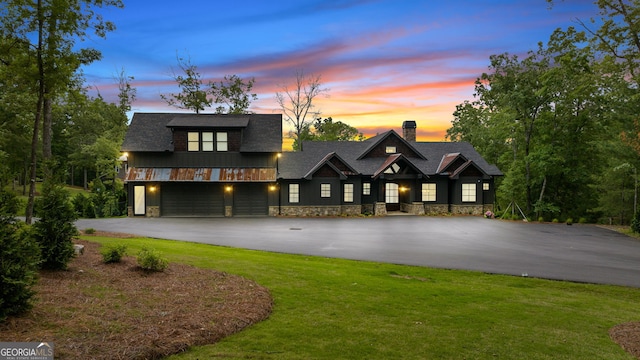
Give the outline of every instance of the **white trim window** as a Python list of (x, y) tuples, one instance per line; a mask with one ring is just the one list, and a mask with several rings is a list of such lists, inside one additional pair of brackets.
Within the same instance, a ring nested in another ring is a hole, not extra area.
[(350, 183), (346, 183), (345, 185), (344, 183), (343, 196), (344, 202), (353, 202), (354, 200), (354, 184)]
[(371, 183), (367, 182), (366, 182), (362, 184), (362, 194), (365, 195), (370, 195), (371, 193)]
[(300, 193), (299, 184), (289, 184), (289, 202), (292, 203), (299, 203), (300, 197)]
[(216, 151), (223, 152), (229, 151), (228, 150), (228, 136), (227, 132), (217, 132), (216, 135)]
[(213, 151), (213, 147), (214, 141), (213, 136), (213, 132), (203, 132), (202, 135), (202, 151), (210, 152)]
[(199, 151), (199, 132), (188, 132), (187, 135), (187, 150), (191, 152), (195, 152)]
[(483, 191), (487, 191), (490, 190), (490, 183), (486, 182), (484, 182), (483, 185)]
[(425, 202), (435, 202), (436, 200), (436, 184), (434, 183), (424, 183), (423, 182), (421, 191), (422, 197), (422, 201)]
[(322, 183), (321, 186), (321, 197), (323, 198), (327, 198), (331, 197), (331, 184), (327, 183)]
[(462, 186), (462, 202), (476, 202), (476, 184), (474, 183), (463, 183)]

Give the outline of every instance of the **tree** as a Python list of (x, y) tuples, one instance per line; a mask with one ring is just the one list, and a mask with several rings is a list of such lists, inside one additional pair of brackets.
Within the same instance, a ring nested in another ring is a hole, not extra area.
[(187, 59), (177, 56), (178, 66), (184, 75), (173, 73), (173, 77), (181, 90), (181, 93), (165, 95), (161, 94), (161, 98), (169, 105), (180, 109), (193, 110), (197, 115), (206, 108), (211, 106), (213, 101), (208, 98), (208, 92), (202, 80), (202, 76), (198, 71), (196, 65), (191, 64), (190, 58)]
[(119, 91), (118, 96), (118, 107), (122, 113), (126, 115), (127, 112), (131, 111), (131, 104), (135, 101), (137, 93), (137, 89), (131, 86), (131, 82), (135, 78), (132, 76), (127, 76), (123, 67), (117, 75), (118, 87)]
[(332, 116), (324, 119), (318, 118), (311, 124), (309, 123), (305, 125), (299, 137), (294, 140), (293, 147), (294, 150), (301, 150), (301, 141), (360, 141), (364, 140), (364, 135), (358, 131), (358, 129), (340, 121), (333, 122)]
[(279, 106), (283, 113), (285, 120), (291, 124), (294, 128), (293, 136), (295, 140), (299, 139), (306, 125), (315, 118), (318, 113), (310, 111), (314, 108), (314, 100), (317, 96), (328, 93), (328, 89), (322, 87), (321, 79), (321, 75), (307, 75), (301, 70), (295, 72), (295, 82), (292, 87), (285, 85), (281, 85), (281, 91), (276, 93), (276, 99)]
[(28, 70), (27, 77), (37, 84), (37, 98), (33, 112), (34, 116), (30, 162), (30, 185), (26, 216), (26, 222), (31, 224), (34, 204), (37, 158), (37, 147), (40, 137), (40, 124), (45, 118), (43, 137), (43, 153), (45, 157), (51, 154), (50, 117), (51, 107), (59, 86), (65, 85), (79, 66), (96, 60), (101, 56), (98, 51), (90, 49), (75, 50), (76, 41), (86, 39), (88, 29), (93, 29), (95, 34), (100, 37), (105, 37), (107, 32), (115, 28), (114, 24), (105, 20), (93, 9), (109, 6), (123, 7), (122, 0), (64, 0), (60, 1), (44, 0), (30, 1), (22, 0), (0, 2), (2, 10), (0, 17), (0, 37), (13, 37), (28, 46), (33, 55), (37, 70), (35, 74)]
[(35, 239), (41, 248), (42, 260), (41, 266), (43, 269), (60, 270), (65, 270), (68, 264), (75, 254), (72, 241), (73, 236), (77, 235), (78, 231), (74, 224), (77, 217), (75, 210), (69, 198), (68, 192), (61, 186), (49, 181), (45, 181), (43, 192), (43, 196), (37, 200), (37, 214), (41, 219), (33, 225)]
[(35, 293), (32, 287), (37, 282), (37, 271), (40, 258), (40, 251), (37, 245), (32, 239), (26, 226), (17, 221), (15, 217), (18, 211), (19, 201), (15, 195), (0, 186), (0, 323), (8, 316), (22, 313), (31, 307), (31, 300)]
[(220, 104), (216, 109), (216, 114), (244, 114), (249, 113), (248, 109), (252, 101), (257, 99), (257, 94), (250, 93), (256, 80), (252, 78), (245, 83), (238, 75), (225, 75), (224, 80), (217, 83), (214, 82), (210, 83), (210, 92), (213, 97), (213, 103)]

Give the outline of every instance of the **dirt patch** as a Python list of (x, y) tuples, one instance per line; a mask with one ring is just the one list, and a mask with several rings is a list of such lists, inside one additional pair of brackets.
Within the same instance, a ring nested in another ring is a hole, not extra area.
[(4, 341), (34, 342), (45, 341), (54, 343), (56, 359), (155, 359), (186, 350), (190, 346), (213, 343), (252, 324), (266, 319), (271, 312), (273, 301), (268, 290), (252, 281), (235, 275), (196, 268), (181, 264), (171, 264), (164, 273), (148, 273), (139, 269), (134, 257), (125, 257), (121, 263), (103, 264), (98, 244), (84, 241), (75, 241), (85, 246), (85, 253), (72, 261), (67, 272), (42, 272), (36, 288), (37, 300), (33, 309), (24, 316), (11, 318), (0, 325), (0, 338)]
[(628, 352), (640, 360), (640, 322), (630, 322), (628, 323), (621, 324), (610, 329), (609, 334), (612, 340), (621, 346), (624, 350)]

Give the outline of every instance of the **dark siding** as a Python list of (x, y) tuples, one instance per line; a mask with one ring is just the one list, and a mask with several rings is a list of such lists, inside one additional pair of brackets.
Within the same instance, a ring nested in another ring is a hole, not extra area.
[(339, 177), (339, 174), (332, 168), (328, 165), (325, 164), (312, 175), (315, 177)]
[(366, 157), (386, 157), (390, 155), (386, 151), (386, 146), (396, 146), (396, 153), (401, 153), (407, 157), (419, 157), (419, 155), (398, 138), (393, 136), (389, 136), (385, 141), (383, 141), (374, 148), (369, 153)]
[(205, 184), (193, 183), (167, 183), (162, 185), (162, 199), (161, 212), (162, 216), (224, 216), (224, 189), (222, 184), (215, 184), (209, 183)]
[(136, 153), (135, 156), (129, 156), (129, 167), (213, 167), (217, 168), (226, 167), (254, 167), (256, 168), (267, 167), (276, 168), (276, 154), (265, 154), (220, 153), (212, 152), (180, 152), (178, 153)]
[[(299, 205), (306, 205), (304, 206), (313, 205), (323, 206), (332, 205), (341, 205), (342, 193), (341, 183), (338, 177), (332, 178), (329, 177), (325, 178), (315, 177), (310, 181), (306, 181), (300, 182), (300, 201)], [(330, 197), (325, 198), (321, 197), (321, 184), (326, 183), (331, 185)]]
[(239, 152), (240, 150), (242, 139), (242, 132), (239, 130), (229, 130), (227, 131), (228, 135), (228, 151), (233, 152)]
[(185, 130), (175, 130), (173, 133), (173, 138), (174, 150), (177, 151), (187, 151), (187, 131)]

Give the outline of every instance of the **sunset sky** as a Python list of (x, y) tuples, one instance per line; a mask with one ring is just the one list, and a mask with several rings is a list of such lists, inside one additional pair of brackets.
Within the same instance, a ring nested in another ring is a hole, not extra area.
[[(103, 60), (83, 69), (87, 84), (109, 101), (114, 101), (117, 93), (116, 74), (122, 69), (136, 79), (131, 83), (137, 90), (137, 99), (133, 106), (135, 112), (157, 112), (180, 111), (167, 105), (159, 95), (180, 92), (171, 74), (177, 70), (176, 56), (189, 57), (206, 82), (234, 74), (244, 78), (255, 78), (254, 92), (259, 96), (249, 110), (258, 113), (280, 113), (274, 94), (284, 84), (291, 83), (297, 70), (319, 75), (329, 94), (315, 102), (322, 116), (347, 123), (369, 136), (392, 129), (399, 131), (403, 120), (416, 120), (418, 128), (418, 141), (442, 141), (456, 105), (473, 98), (474, 80), (488, 69), (490, 55), (505, 53), (524, 55), (541, 41), (546, 43), (554, 29), (575, 25), (575, 18), (586, 20), (597, 15), (597, 7), (588, 0), (556, 0), (552, 9), (545, 0), (484, 1), (480, 0), (426, 1), (385, 0), (291, 1), (221, 1), (217, 0), (155, 1), (125, 0), (125, 8), (103, 11), (105, 18), (115, 22), (117, 30), (107, 35), (107, 39), (91, 38), (81, 45), (102, 50)], [(284, 128), (287, 132), (291, 127), (285, 123)]]

